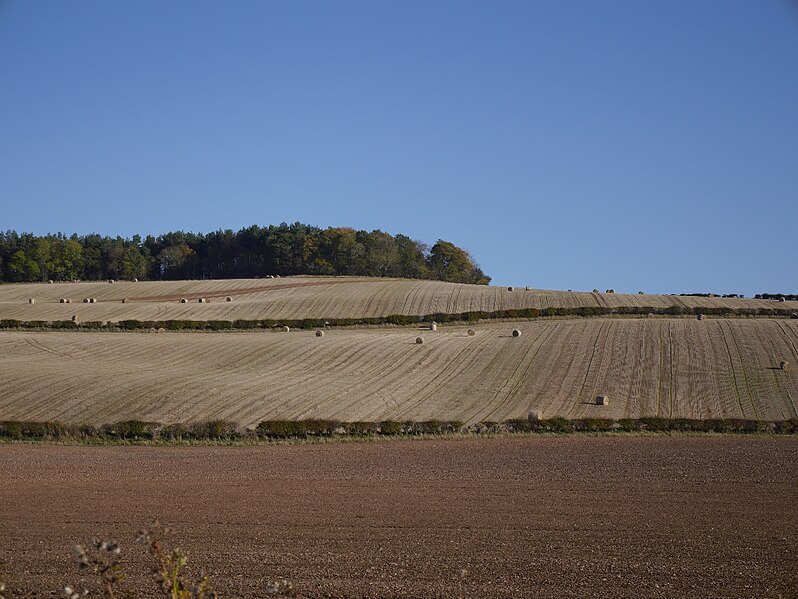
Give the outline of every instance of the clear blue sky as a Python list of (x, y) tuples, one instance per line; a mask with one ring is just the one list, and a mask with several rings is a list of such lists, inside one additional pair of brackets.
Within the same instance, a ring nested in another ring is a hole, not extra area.
[(469, 250), (497, 284), (563, 289), (614, 288), (618, 291), (798, 292), (798, 4), (787, 0), (726, 0), (494, 2), (379, 1), (329, 2), (79, 1), (0, 0), (0, 230), (128, 235), (182, 230), (203, 231), (290, 222), (384, 230), (432, 243), (441, 237)]

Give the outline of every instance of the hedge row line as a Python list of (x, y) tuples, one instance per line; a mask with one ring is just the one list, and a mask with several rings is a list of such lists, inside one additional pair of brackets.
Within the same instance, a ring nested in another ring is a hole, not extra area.
[(420, 421), (342, 422), (331, 420), (275, 420), (263, 421), (253, 430), (243, 430), (234, 423), (222, 420), (216, 420), (190, 424), (165, 424), (132, 420), (102, 426), (82, 425), (68, 425), (57, 422), (36, 422), (0, 421), (0, 438), (15, 440), (97, 440), (170, 441), (197, 440), (227, 441), (269, 439), (298, 439), (347, 437), (391, 437), (451, 434), (455, 433), (476, 434), (492, 434), (508, 432), (547, 433), (612, 432), (685, 432), (749, 434), (764, 433), (791, 435), (798, 435), (798, 419), (771, 422), (767, 421), (739, 419), (672, 419), (656, 417), (618, 420), (598, 418), (578, 419), (555, 418), (540, 420), (514, 419), (501, 422), (484, 422), (465, 426), (461, 421)]
[(386, 324), (403, 325), (462, 322), (475, 322), (481, 320), (548, 317), (555, 316), (577, 316), (582, 317), (619, 315), (638, 316), (658, 315), (663, 316), (691, 316), (702, 315), (752, 317), (765, 316), (798, 318), (798, 314), (790, 310), (777, 308), (691, 308), (672, 306), (665, 308), (641, 307), (619, 307), (615, 308), (593, 307), (501, 310), (492, 312), (476, 311), (449, 314), (439, 313), (424, 315), (391, 315), (383, 317), (354, 318), (307, 319), (212, 320), (172, 320), (154, 321), (124, 320), (114, 323), (99, 321), (78, 322), (68, 321), (29, 321), (10, 319), (0, 319), (0, 329), (46, 329), (139, 330), (160, 329), (173, 330), (234, 330), (267, 329), (285, 326), (302, 329), (366, 325), (382, 325)]

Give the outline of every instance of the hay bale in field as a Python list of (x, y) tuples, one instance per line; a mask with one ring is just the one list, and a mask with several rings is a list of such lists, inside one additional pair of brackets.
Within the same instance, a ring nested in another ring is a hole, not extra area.
[(126, 304), (128, 302), (128, 298), (123, 298), (121, 301), (121, 303)]
[(227, 302), (232, 302), (233, 300), (234, 299), (230, 296), (227, 296), (226, 299)]
[(521, 331), (517, 329), (515, 329), (514, 331), (513, 329), (512, 336), (515, 337), (520, 337), (521, 335)]
[(510, 286), (506, 289), (511, 292), (515, 290), (514, 289), (512, 286)]
[(423, 338), (421, 337), (417, 337), (415, 341), (416, 344), (423, 344), (424, 342)]
[(699, 313), (699, 314), (696, 315), (697, 320), (699, 320), (699, 321), (703, 319), (703, 315)]
[(532, 289), (531, 287), (527, 286), (525, 287), (525, 291), (531, 291)]
[(281, 330), (286, 333), (290, 332), (290, 327), (288, 326), (283, 326)]
[(784, 371), (789, 369), (790, 367), (790, 363), (787, 361), (781, 361), (780, 364), (780, 369)]
[(615, 293), (614, 289), (607, 289), (606, 292), (608, 294), (613, 294)]
[(798, 313), (796, 312), (792, 313), (790, 315), (791, 320), (792, 319), (798, 319)]
[(468, 329), (467, 331), (467, 335), (470, 336), (474, 336), (476, 335), (476, 331), (473, 329)]
[(48, 284), (54, 284), (54, 281), (52, 280), (48, 280)]
[(779, 297), (778, 300), (780, 302), (786, 302), (786, 299), (783, 297)]
[(318, 330), (315, 332), (315, 336), (318, 337), (323, 337), (324, 335), (324, 331), (322, 330)]
[(158, 328), (158, 333), (165, 333), (166, 331), (166, 329), (164, 328)]
[(28, 301), (29, 304), (35, 304), (35, 299), (33, 298), (29, 298)]
[(71, 318), (72, 322), (78, 324), (80, 323), (80, 319), (79, 315), (73, 315)]
[(111, 284), (115, 283), (115, 280), (113, 279), (108, 279), (108, 283)]
[(538, 410), (533, 410), (529, 412), (528, 416), (528, 420), (531, 421), (538, 421), (543, 419), (543, 416), (542, 411)]
[(592, 291), (592, 293), (600, 293), (598, 289), (594, 288)]
[(135, 283), (139, 281), (138, 280), (137, 278), (133, 278), (132, 281), (133, 282)]
[(189, 301), (185, 298), (180, 298), (179, 302), (183, 304), (189, 303), (187, 302)]
[(607, 395), (598, 395), (596, 398), (596, 405), (604, 406), (608, 405), (609, 401), (609, 399)]
[(65, 298), (59, 298), (59, 303), (63, 304), (66, 303), (67, 303), (67, 299)]
[(639, 291), (638, 292), (639, 295), (643, 295), (645, 293), (641, 290)]
[(205, 303), (205, 298), (198, 298), (198, 303)]
[(432, 322), (429, 327), (431, 331), (437, 331), (437, 324), (436, 322)]
[(88, 303), (90, 302), (90, 298), (84, 298), (83, 301), (83, 303)]
[(98, 300), (95, 298), (90, 298), (90, 302), (88, 303), (97, 303)]

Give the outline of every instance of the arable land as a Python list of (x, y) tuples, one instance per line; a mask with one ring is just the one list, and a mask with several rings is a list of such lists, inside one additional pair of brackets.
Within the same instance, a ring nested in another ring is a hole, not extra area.
[(264, 597), (269, 581), (288, 577), (302, 597), (729, 597), (797, 597), (798, 583), (798, 439), (790, 437), (656, 436), (556, 436), (291, 446), (166, 448), (0, 445), (0, 577), (11, 591), (37, 591), (37, 597), (58, 596), (64, 585), (81, 585), (71, 545), (110, 537), (121, 543), (128, 588), (143, 597), (150, 586), (145, 549), (134, 542), (138, 529), (154, 518), (174, 527), (173, 541), (188, 551), (191, 573), (206, 572), (223, 597)]
[[(340, 421), (423, 420), (459, 420), (468, 423), (524, 418), (534, 409), (546, 417), (587, 418), (743, 418), (770, 422), (798, 418), (798, 368), (780, 369), (781, 361), (798, 364), (798, 320), (758, 318), (594, 318), (444, 325), (433, 331), (410, 327), (331, 329), (319, 338), (311, 331), (125, 333), (0, 331), (0, 420), (43, 421), (98, 425), (131, 419), (168, 423), (223, 419), (250, 428), (267, 419), (336, 419)], [(599, 394), (609, 396), (609, 406), (594, 405)]]
[[(9, 319), (25, 321), (63, 321), (77, 315), (82, 322), (117, 322), (123, 320), (155, 321), (178, 320), (334, 319), (386, 317), (392, 315), (420, 316), (434, 314), (556, 308), (568, 309), (585, 308), (609, 309), (634, 308), (697, 310), (770, 310), (798, 311), (798, 302), (715, 297), (560, 291), (463, 284), (436, 281), (359, 277), (288, 277), (272, 279), (146, 282), (118, 281), (112, 284), (104, 282), (14, 284), (0, 285), (0, 320)], [(97, 303), (84, 303), (83, 299), (95, 299)], [(198, 303), (201, 298), (211, 301)], [(72, 303), (59, 303), (68, 299)]]

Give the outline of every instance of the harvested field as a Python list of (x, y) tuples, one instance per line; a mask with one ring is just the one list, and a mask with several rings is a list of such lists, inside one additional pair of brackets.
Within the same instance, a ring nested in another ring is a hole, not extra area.
[[(648, 416), (780, 420), (798, 417), (798, 371), (779, 369), (782, 359), (798, 364), (798, 321), (779, 319), (645, 319), (591, 318), (477, 325), (477, 335), (469, 337), (466, 326), (441, 326), (436, 332), (426, 331), (423, 345), (416, 345), (417, 329), (380, 328), (330, 331), (320, 340), (312, 330), (288, 332), (176, 333), (3, 332), (0, 336), (0, 370), (4, 379), (0, 400), (0, 420), (57, 420), (67, 423), (103, 424), (128, 419), (173, 423), (224, 418), (250, 427), (265, 419), (426, 420), (501, 421), (541, 409), (547, 416), (620, 418)], [(613, 399), (608, 406), (596, 406), (596, 396), (605, 394)], [(523, 333), (519, 338), (510, 336), (515, 327)]]
[[(75, 308), (83, 321), (158, 320), (229, 320), (382, 317), (397, 314), (407, 315), (448, 314), (475, 311), (493, 312), (512, 309), (557, 307), (568, 308), (588, 307), (713, 308), (765, 308), (798, 309), (798, 302), (783, 303), (765, 300), (722, 298), (684, 297), (664, 295), (614, 294), (536, 290), (521, 293), (508, 291), (506, 287), (470, 285), (420, 280), (343, 277), (288, 277), (279, 279), (148, 282), (117, 281), (113, 286), (103, 282), (0, 285), (0, 319), (33, 320), (68, 320)], [(90, 306), (69, 307), (58, 303), (60, 297), (95, 297), (98, 303)], [(233, 295), (236, 302), (217, 301), (207, 304), (198, 302), (199, 298), (222, 300)], [(35, 304), (28, 304), (28, 298), (35, 298)], [(180, 304), (181, 297), (189, 301)]]
[(80, 580), (70, 546), (96, 537), (119, 540), (129, 584), (138, 590), (150, 585), (143, 548), (133, 542), (138, 528), (156, 517), (175, 526), (177, 543), (188, 552), (193, 572), (206, 571), (222, 597), (264, 597), (268, 581), (290, 577), (302, 597), (517, 597), (690, 598), (792, 597), (798, 587), (795, 565), (798, 558), (798, 439), (737, 438), (725, 437), (566, 437), (400, 442), (244, 448), (189, 448), (0, 446), (0, 577), (10, 589), (40, 590), (36, 596), (58, 596), (62, 587)]

